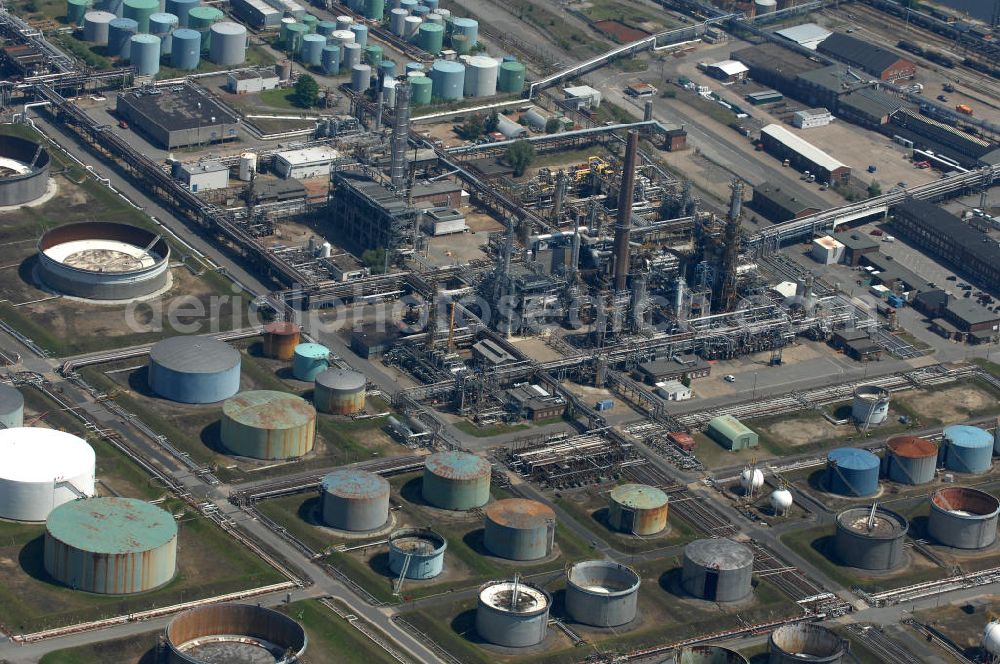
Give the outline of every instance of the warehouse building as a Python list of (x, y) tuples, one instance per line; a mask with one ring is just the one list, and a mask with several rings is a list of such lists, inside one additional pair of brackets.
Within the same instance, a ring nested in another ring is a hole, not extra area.
[(848, 328), (834, 333), (831, 339), (830, 343), (834, 348), (844, 351), (846, 355), (859, 362), (877, 361), (881, 358), (882, 347), (872, 339), (867, 331), (854, 328)]
[(953, 337), (961, 341), (968, 341), (972, 343), (990, 343), (1000, 329), (1000, 314), (993, 312), (970, 298), (951, 298), (942, 309), (940, 319), (934, 319), (931, 323), (941, 329), (943, 321), (951, 325), (956, 333)]
[[(928, 117), (906, 109), (900, 109), (889, 118), (894, 130), (898, 127), (907, 129), (924, 139), (928, 139), (935, 144), (944, 146), (968, 158), (961, 161), (970, 168), (975, 166), (979, 158), (987, 154), (994, 147), (990, 142)], [(934, 149), (934, 145), (928, 143), (927, 148)]]
[(274, 155), (274, 169), (283, 178), (306, 179), (321, 176), (329, 176), (333, 164), (340, 156), (339, 152), (327, 146), (315, 146), (307, 148), (280, 152)]
[(731, 415), (721, 415), (710, 420), (706, 434), (727, 449), (734, 451), (758, 446), (759, 440), (758, 434)]
[(831, 123), (834, 119), (832, 113), (826, 108), (820, 107), (818, 108), (806, 109), (798, 111), (793, 114), (792, 121), (793, 126), (800, 129), (806, 129), (825, 126)]
[(281, 25), (282, 12), (262, 0), (232, 0), (231, 7), (235, 16), (252, 27), (259, 29), (276, 28)]
[(791, 165), (800, 170), (807, 170), (821, 182), (838, 183), (848, 183), (852, 169), (778, 124), (769, 124), (762, 129), (760, 139), (766, 151), (780, 159), (788, 159)]
[(277, 88), (280, 79), (273, 70), (256, 70), (248, 69), (231, 72), (227, 75), (226, 89), (233, 94), (252, 94)]
[(175, 162), (173, 170), (173, 177), (181, 182), (189, 191), (196, 193), (216, 189), (223, 189), (229, 186), (229, 168), (216, 161), (202, 161), (195, 163), (185, 163)]
[(234, 140), (237, 136), (238, 118), (208, 94), (203, 94), (190, 85), (181, 85), (165, 88), (144, 88), (118, 94), (116, 112), (134, 128), (144, 133), (162, 148), (169, 149)]
[(900, 236), (905, 237), (907, 241), (949, 263), (954, 267), (968, 280), (992, 292), (1000, 292), (1000, 247), (985, 235), (975, 230), (960, 219), (935, 205), (922, 200), (910, 199), (894, 209), (896, 227)]
[(750, 69), (743, 63), (737, 60), (731, 59), (708, 64), (705, 69), (706, 73), (718, 80), (725, 82), (730, 83), (745, 79)]
[(879, 242), (872, 237), (859, 231), (850, 230), (834, 233), (832, 237), (845, 246), (843, 262), (847, 265), (855, 267), (861, 264), (862, 257), (879, 253)]
[(901, 108), (902, 103), (896, 98), (870, 88), (864, 88), (839, 97), (836, 110), (838, 116), (850, 122), (872, 129), (877, 129), (887, 124), (893, 114)]
[(921, 292), (930, 288), (929, 284), (925, 279), (908, 268), (901, 261), (897, 261), (892, 257), (884, 254), (872, 252), (863, 256), (861, 264), (872, 267), (873, 284), (881, 284), (895, 292)]
[(850, 93), (868, 86), (867, 82), (862, 80), (849, 68), (842, 65), (831, 65), (800, 74), (796, 79), (794, 96), (809, 105), (837, 109), (840, 98)]
[(844, 33), (834, 33), (818, 44), (818, 52), (858, 68), (884, 81), (892, 82), (912, 78), (916, 73), (916, 64), (889, 50)]
[(638, 368), (638, 377), (651, 385), (666, 381), (679, 380), (689, 380), (709, 376), (711, 372), (711, 365), (699, 356), (693, 355), (676, 355), (669, 358), (659, 359), (640, 364)]
[(731, 52), (731, 58), (739, 61), (748, 67), (748, 74), (754, 81), (782, 92), (787, 95), (794, 95), (796, 88), (796, 80), (802, 74), (820, 68), (820, 64), (802, 55), (792, 52), (776, 43), (767, 43)]
[(814, 23), (806, 23), (775, 31), (775, 34), (781, 38), (807, 49), (815, 51), (820, 43), (833, 33)]
[(563, 88), (564, 98), (565, 102), (571, 105), (578, 110), (585, 109), (594, 110), (598, 109), (602, 100), (601, 92), (589, 86), (583, 85)]
[(521, 384), (507, 390), (508, 401), (511, 406), (521, 417), (535, 422), (562, 416), (566, 406), (565, 400), (562, 396), (550, 393), (540, 385), (534, 384)]
[(751, 207), (774, 223), (779, 223), (812, 215), (820, 212), (828, 207), (822, 200), (804, 188), (776, 185), (766, 182), (754, 188)]

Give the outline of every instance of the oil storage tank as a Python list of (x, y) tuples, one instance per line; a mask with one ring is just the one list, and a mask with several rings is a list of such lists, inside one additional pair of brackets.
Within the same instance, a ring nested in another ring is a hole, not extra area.
[(768, 642), (769, 659), (767, 664), (839, 664), (844, 661), (846, 651), (843, 640), (834, 632), (817, 624), (804, 622), (793, 624), (786, 624), (776, 629), (770, 634)]
[(81, 497), (95, 496), (95, 454), (93, 448), (84, 440), (74, 435), (53, 429), (17, 426), (0, 430), (0, 518), (16, 521), (41, 522), (47, 518), (52, 509)]
[(433, 453), (426, 458), (422, 484), (422, 496), (429, 504), (443, 509), (456, 510), (467, 510), (485, 505), (489, 500), (490, 492), (491, 464), (485, 459), (470, 453), (455, 451)]
[(389, 548), (389, 569), (396, 577), (405, 571), (404, 577), (408, 579), (424, 580), (436, 577), (443, 571), (444, 554), (447, 547), (447, 539), (430, 529), (424, 528), (404, 528), (391, 533), (388, 540)]
[(381, 66), (383, 55), (383, 50), (381, 46), (374, 44), (364, 47), (363, 52), (363, 62), (368, 65), (377, 70)]
[(159, 72), (160, 60), (160, 38), (151, 34), (138, 34), (131, 37), (130, 60), (139, 75), (152, 76)]
[(275, 664), (291, 664), (302, 661), (308, 645), (307, 635), (303, 627), (283, 613), (257, 605), (228, 603), (201, 606), (185, 611), (171, 620), (165, 631), (165, 642), (169, 653), (168, 664), (210, 664), (224, 661), (250, 663), (263, 661)]
[(159, 4), (158, 0), (124, 0), (123, 7), (123, 17), (132, 19), (136, 21), (138, 33), (149, 33), (149, 20), (151, 15), (159, 11)]
[(367, 26), (359, 24), (353, 24), (347, 29), (355, 35), (354, 43), (358, 44), (363, 49), (367, 46), (368, 32)]
[(294, 22), (287, 25), (287, 36), (284, 45), (290, 55), (300, 54), (305, 37), (308, 33), (308, 27), (301, 23)]
[(67, 22), (79, 26), (83, 24), (85, 15), (92, 5), (91, 0), (67, 0), (66, 17)]
[(0, 136), (0, 206), (12, 206), (24, 204), (44, 196), (49, 189), (50, 155), (44, 144), (25, 138), (14, 136)]
[(390, 493), (390, 484), (380, 475), (359, 469), (340, 469), (327, 474), (321, 482), (322, 496), (322, 518), (324, 523), (331, 527), (349, 531), (369, 531), (378, 529), (385, 525), (388, 520)]
[(342, 45), (355, 42), (355, 34), (346, 28), (344, 29), (339, 29), (330, 34), (329, 43)]
[(330, 352), (328, 348), (320, 344), (312, 343), (301, 343), (293, 350), (293, 375), (296, 379), (309, 382), (314, 381), (317, 375), (328, 368)]
[(331, 414), (352, 415), (363, 411), (365, 406), (366, 386), (366, 380), (365, 375), (355, 371), (336, 368), (331, 368), (321, 373), (316, 377), (314, 395), (314, 404), (320, 412)]
[(521, 93), (524, 87), (526, 71), (524, 63), (513, 61), (501, 63), (499, 68), (498, 83), (499, 90), (504, 93)]
[(100, 10), (86, 12), (84, 17), (83, 32), (83, 36), (85, 41), (99, 45), (106, 45), (108, 42), (110, 23), (117, 17), (113, 13)]
[(873, 385), (863, 385), (855, 388), (852, 405), (852, 418), (859, 426), (864, 427), (881, 424), (887, 419), (889, 410), (890, 392), (884, 388)]
[(382, 20), (384, 13), (384, 9), (385, 5), (384, 0), (365, 0), (363, 7), (363, 13), (366, 19), (378, 21)]
[(903, 516), (880, 507), (868, 508), (861, 507), (844, 510), (837, 517), (834, 545), (834, 551), (838, 560), (848, 566), (869, 570), (880, 571), (895, 569), (903, 563), (905, 537), (908, 530), (908, 522)]
[(480, 587), (475, 620), (477, 634), (484, 640), (495, 645), (511, 647), (526, 647), (536, 645), (545, 639), (552, 595), (540, 587), (516, 579), (512, 581), (491, 581)]
[(227, 344), (211, 338), (198, 336), (177, 336), (162, 340), (154, 345), (150, 353), (148, 376), (149, 387), (160, 397), (184, 403), (214, 403), (232, 397), (239, 389), (241, 360), (240, 353)]
[(368, 90), (371, 84), (371, 67), (366, 64), (357, 64), (352, 67), (351, 72), (351, 89), (356, 92), (364, 92)]
[(622, 532), (639, 535), (654, 535), (661, 532), (666, 528), (668, 513), (668, 497), (663, 491), (655, 487), (639, 484), (626, 484), (615, 487), (609, 494), (608, 523), (612, 529)]
[(406, 9), (396, 8), (390, 11), (390, 22), (389, 27), (391, 32), (397, 36), (402, 37), (405, 29), (405, 18), (410, 14)]
[(327, 45), (323, 47), (321, 55), (321, 67), (324, 73), (328, 75), (335, 75), (339, 72), (341, 63), (341, 47), (338, 45)]
[(160, 56), (170, 56), (172, 48), (172, 33), (178, 26), (178, 17), (168, 13), (158, 12), (150, 15), (150, 33), (159, 37), (161, 41), (160, 50)]
[(934, 478), (937, 466), (938, 450), (936, 445), (927, 439), (914, 436), (895, 436), (887, 441), (887, 453), (885, 458), (886, 476), (891, 480), (899, 483), (916, 485), (931, 482)]
[(171, 66), (176, 69), (187, 70), (197, 69), (200, 61), (201, 43), (201, 33), (187, 28), (179, 28), (172, 34)]
[(308, 34), (303, 37), (300, 55), (302, 62), (308, 66), (317, 67), (321, 66), (323, 49), (326, 45), (327, 41), (325, 36), (317, 34)]
[(130, 58), (131, 37), (137, 33), (138, 24), (135, 20), (127, 18), (116, 18), (109, 23), (107, 53), (113, 57), (118, 57), (126, 61)]
[(460, 62), (444, 60), (434, 60), (430, 76), (433, 82), (433, 97), (445, 100), (461, 100), (463, 96), (465, 73), (465, 66)]
[(295, 347), (300, 343), (301, 334), (299, 325), (288, 321), (275, 321), (264, 325), (263, 348), (263, 353), (266, 357), (288, 361), (293, 359)]
[(577, 563), (568, 570), (565, 597), (566, 612), (575, 622), (598, 627), (615, 627), (629, 623), (636, 618), (639, 586), (642, 578), (631, 568), (610, 560), (592, 560)]
[(24, 416), (24, 399), (22, 393), (15, 387), (5, 384), (0, 383), (0, 428), (5, 429), (11, 429), (23, 426)]
[(944, 466), (950, 470), (963, 473), (982, 473), (988, 471), (991, 467), (993, 448), (993, 436), (988, 432), (977, 427), (965, 425), (953, 425), (946, 427), (943, 431)]
[(452, 24), (452, 30), (454, 35), (464, 35), (468, 40), (468, 46), (473, 47), (477, 44), (478, 34), (478, 21), (470, 18), (455, 18)]
[(128, 498), (103, 497), (69, 502), (54, 509), (48, 516), (44, 538), (44, 566), (47, 573), (55, 580), (74, 589), (103, 594), (122, 595), (148, 591), (162, 586), (173, 578), (175, 571), (178, 527), (171, 513), (141, 500)]
[(727, 538), (694, 540), (685, 547), (681, 583), (685, 591), (698, 598), (718, 602), (724, 602), (741, 600), (749, 595), (752, 589), (753, 551), (747, 546)]
[(188, 15), (190, 10), (200, 5), (200, 0), (165, 0), (165, 11), (178, 17), (178, 26), (181, 28), (188, 28)]
[(497, 88), (499, 63), (491, 57), (480, 55), (475, 55), (470, 57), (466, 63), (464, 90), (464, 95), (471, 97), (486, 97), (496, 95)]
[(749, 664), (749, 660), (738, 652), (725, 647), (708, 645), (695, 645), (682, 647), (675, 655), (674, 664)]
[(211, 46), (211, 26), (224, 19), (224, 13), (215, 7), (207, 6), (198, 6), (191, 9), (188, 14), (188, 20), (187, 27), (200, 33), (201, 35), (201, 49), (203, 53), (208, 52)]
[(433, 83), (431, 79), (422, 75), (421, 77), (414, 77), (410, 78), (411, 94), (411, 102), (415, 105), (426, 105), (431, 103), (433, 95), (432, 90)]
[(877, 494), (880, 465), (880, 459), (874, 454), (864, 449), (848, 448), (838, 448), (828, 453), (825, 478), (825, 486), (828, 492), (846, 496), (868, 496)]
[(425, 22), (419, 26), (417, 36), (417, 46), (424, 51), (433, 55), (437, 55), (443, 49), (444, 29), (442, 25)]
[(485, 522), (484, 545), (487, 550), (500, 557), (519, 561), (536, 560), (545, 557), (551, 553), (554, 545), (556, 520), (554, 511), (546, 505), (537, 501), (518, 498), (496, 501), (485, 508)]
[(351, 42), (342, 45), (341, 56), (341, 71), (353, 71), (353, 67), (361, 64), (362, 50), (359, 44)]
[(216, 64), (227, 66), (239, 65), (244, 63), (246, 59), (247, 41), (247, 28), (235, 22), (223, 21), (211, 25), (210, 32), (209, 59)]
[(225, 448), (236, 455), (269, 460), (296, 458), (304, 455), (313, 449), (316, 421), (316, 409), (298, 395), (277, 391), (261, 390), (244, 392), (228, 399), (224, 402), (221, 424), (221, 441)]
[(976, 489), (960, 487), (948, 487), (937, 491), (930, 497), (930, 511), (928, 523), (928, 532), (932, 539), (943, 545), (961, 549), (981, 549), (991, 545), (997, 540), (998, 516), (1000, 512), (1000, 501), (991, 494)]

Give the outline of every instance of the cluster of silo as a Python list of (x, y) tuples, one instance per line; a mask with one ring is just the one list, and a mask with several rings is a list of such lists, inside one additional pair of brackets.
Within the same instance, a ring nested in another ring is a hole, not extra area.
[(289, 361), (293, 359), (295, 347), (300, 343), (301, 334), (299, 325), (288, 321), (276, 321), (264, 325), (263, 346), (263, 355), (269, 358)]
[(178, 336), (162, 340), (152, 347), (149, 358), (148, 373), (148, 384), (151, 390), (160, 397), (183, 403), (204, 404), (222, 401), (236, 394), (239, 389), (240, 381), (241, 356), (239, 352), (224, 342), (201, 336)]
[(936, 543), (955, 548), (972, 550), (985, 548), (993, 544), (997, 538), (998, 516), (1000, 516), (1000, 501), (991, 494), (976, 489), (961, 487), (948, 487), (937, 491), (930, 497), (930, 512), (928, 522), (928, 534)]
[(298, 395), (278, 391), (260, 390), (244, 392), (228, 399), (224, 402), (221, 423), (221, 441), (223, 446), (232, 453), (241, 456), (264, 460), (277, 460), (301, 457), (313, 449), (316, 424), (316, 409)]
[(805, 662), (811, 664), (839, 664), (844, 661), (847, 650), (844, 640), (831, 630), (812, 623), (803, 622), (784, 625), (774, 630), (769, 637), (768, 644), (769, 659), (767, 664), (796, 664)]
[(991, 467), (994, 447), (994, 436), (989, 432), (977, 427), (965, 425), (953, 425), (944, 428), (940, 455), (943, 455), (943, 464), (945, 468), (956, 472), (977, 474), (989, 471)]
[(434, 453), (428, 456), (425, 462), (421, 491), (423, 499), (433, 506), (450, 510), (467, 510), (483, 506), (489, 501), (490, 493), (491, 465), (486, 459), (466, 452), (450, 451)]
[(300, 343), (294, 348), (292, 370), (293, 376), (298, 380), (310, 382), (314, 381), (319, 374), (329, 368), (330, 350), (321, 344), (311, 343)]
[(610, 493), (607, 519), (610, 527), (616, 531), (632, 534), (646, 536), (658, 534), (666, 528), (668, 513), (668, 497), (662, 490), (647, 485), (635, 484), (625, 484), (614, 488)]
[(837, 448), (828, 454), (824, 481), (826, 490), (832, 493), (845, 496), (859, 497), (874, 495), (878, 490), (878, 484), (881, 461), (878, 456), (864, 449), (848, 448)]
[(542, 588), (515, 578), (511, 581), (504, 580), (487, 582), (479, 590), (475, 622), (478, 635), (488, 643), (509, 647), (526, 647), (539, 644), (545, 639), (552, 600), (551, 595)]
[(554, 511), (548, 506), (536, 501), (518, 498), (496, 501), (485, 508), (484, 547), (495, 556), (517, 561), (538, 560), (551, 554), (554, 546), (556, 519)]
[(6, 384), (0, 383), (0, 428), (5, 429), (10, 429), (22, 427), (24, 419), (24, 398), (21, 392), (16, 388)]
[(938, 449), (934, 443), (926, 439), (914, 436), (905, 435), (890, 438), (887, 443), (887, 452), (884, 460), (885, 474), (890, 480), (898, 483), (915, 485), (928, 483), (934, 479), (937, 465)]
[(103, 497), (67, 502), (52, 510), (47, 519), (44, 540), (44, 568), (52, 579), (73, 589), (102, 594), (123, 595), (149, 591), (170, 582), (175, 573), (178, 528), (172, 514), (147, 502), (129, 498)]
[(424, 528), (404, 528), (391, 533), (388, 539), (389, 551), (389, 568), (393, 575), (402, 575), (408, 579), (424, 580), (436, 577), (443, 571), (444, 557), (448, 542), (444, 537), (430, 529)]
[(834, 543), (834, 554), (838, 561), (847, 566), (874, 571), (886, 571), (894, 569), (903, 564), (905, 539), (909, 525), (905, 517), (884, 508), (873, 506), (847, 509), (837, 515)]
[(642, 578), (634, 570), (617, 562), (605, 560), (593, 560), (575, 563), (567, 572), (565, 599), (565, 609), (570, 618), (576, 622), (597, 627), (617, 627), (631, 622), (636, 618), (638, 603), (638, 592)]
[(747, 545), (725, 538), (696, 540), (686, 545), (684, 552), (681, 585), (686, 592), (697, 598), (717, 602), (739, 601), (750, 595), (752, 590), (753, 552)]
[(463, 99), (465, 76), (465, 65), (460, 62), (439, 59), (434, 61), (431, 68), (430, 77), (433, 85), (432, 92), (433, 98), (445, 101), (454, 101)]
[(316, 376), (313, 402), (318, 411), (325, 413), (343, 415), (354, 415), (364, 410), (366, 393), (366, 379), (364, 374), (351, 370), (332, 368), (324, 371)]
[(884, 388), (873, 385), (861, 385), (854, 390), (852, 406), (852, 418), (857, 425), (863, 428), (884, 423), (888, 416), (890, 397), (889, 391)]
[(322, 521), (330, 527), (353, 532), (371, 531), (381, 528), (387, 523), (389, 516), (390, 485), (382, 476), (359, 469), (340, 469), (327, 474), (321, 482), (322, 498), (321, 509)]
[[(23, 416), (23, 401), (21, 414), (9, 408), (4, 419), (14, 425), (0, 430), (0, 518), (16, 521), (33, 522), (45, 521), (52, 509), (81, 497), (95, 496), (95, 477), (96, 459), (94, 450), (85, 440), (68, 433), (46, 428), (22, 427), (19, 421)], [(13, 406), (13, 398), (4, 394), (4, 406)]]

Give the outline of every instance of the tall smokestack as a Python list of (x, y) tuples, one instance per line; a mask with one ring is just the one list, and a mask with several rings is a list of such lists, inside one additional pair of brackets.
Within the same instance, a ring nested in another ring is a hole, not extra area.
[(628, 134), (622, 175), (619, 190), (617, 217), (614, 240), (614, 287), (616, 291), (624, 291), (627, 286), (627, 279), (629, 266), (630, 240), (630, 227), (632, 214), (635, 183), (635, 169), (638, 147), (638, 133), (634, 130), (630, 130)]
[(406, 157), (410, 107), (410, 85), (401, 81), (397, 86), (391, 137), (391, 157), (390, 176), (392, 185), (397, 191), (401, 191), (406, 185), (407, 165)]

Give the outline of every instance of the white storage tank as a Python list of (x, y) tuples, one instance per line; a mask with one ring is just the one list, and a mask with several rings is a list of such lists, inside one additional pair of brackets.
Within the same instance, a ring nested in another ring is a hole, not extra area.
[(85, 440), (68, 433), (46, 428), (19, 427), (0, 430), (0, 518), (17, 521), (34, 522), (45, 521), (52, 509), (70, 501), (95, 495), (95, 476), (96, 460), (94, 450)]
[(371, 82), (371, 67), (366, 64), (357, 64), (352, 67), (351, 72), (351, 89), (356, 92), (363, 93), (369, 89)]
[(411, 41), (416, 39), (420, 27), (423, 21), (419, 16), (408, 16), (404, 18), (404, 39)]
[(852, 410), (852, 419), (862, 427), (884, 423), (888, 416), (890, 397), (889, 390), (873, 385), (862, 385), (855, 389)]
[(406, 9), (397, 8), (390, 11), (390, 31), (394, 34), (401, 37), (404, 35), (405, 27), (405, 18), (409, 15)]
[(244, 63), (246, 59), (247, 31), (243, 25), (233, 22), (224, 21), (213, 24), (210, 29), (209, 58), (213, 63), (226, 66), (239, 65)]
[(475, 97), (484, 97), (496, 95), (499, 68), (499, 63), (491, 57), (480, 55), (470, 57), (466, 63), (464, 90), (464, 96)]
[(240, 154), (238, 176), (241, 181), (249, 181), (257, 169), (257, 162), (258, 158), (255, 152), (247, 151)]
[(0, 383), (0, 427), (6, 429), (10, 429), (23, 426), (24, 406), (24, 398), (20, 391), (15, 387)]

